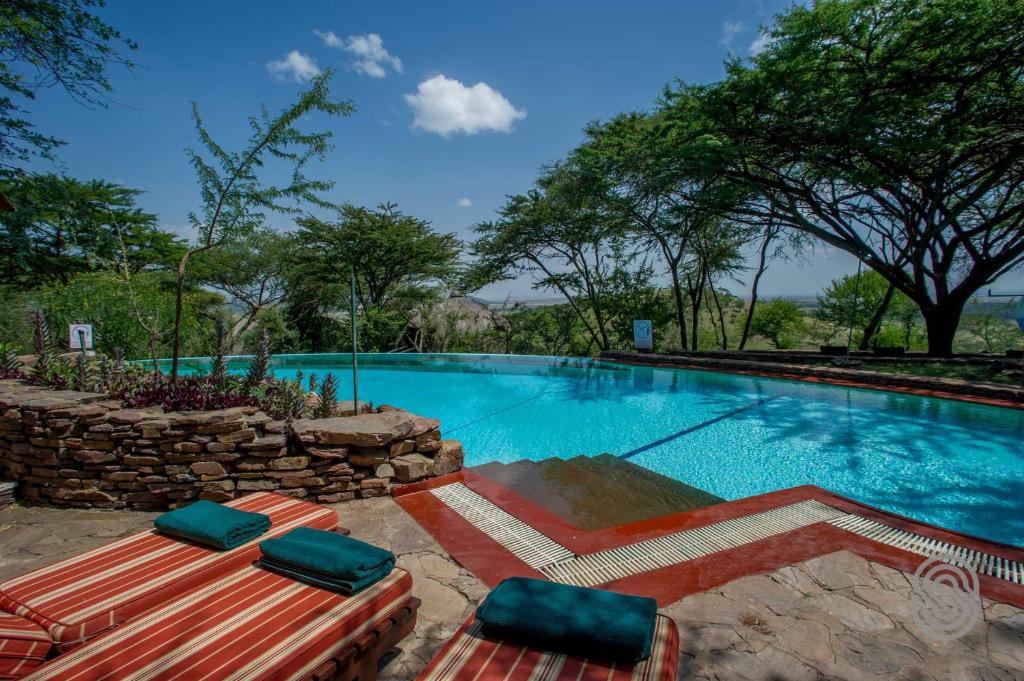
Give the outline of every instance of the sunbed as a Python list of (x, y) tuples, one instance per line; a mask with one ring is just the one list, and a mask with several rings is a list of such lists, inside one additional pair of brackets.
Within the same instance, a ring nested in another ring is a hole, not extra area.
[(206, 680), (331, 679), (373, 681), (379, 656), (412, 630), (419, 602), (411, 596), (412, 580), (408, 573), (397, 568), (388, 576), (351, 597), (323, 589), (250, 565), (207, 585), (201, 586), (52, 660), (24, 678), (28, 681), (89, 681), (150, 679), (194, 681)]
[(41, 626), (27, 619), (7, 613), (0, 613), (0, 679), (18, 679), (33, 670), (44, 662), (52, 646), (49, 636)]
[(45, 627), (58, 652), (66, 652), (94, 637), (150, 610), (163, 605), (190, 589), (207, 585), (227, 575), (233, 575), (258, 557), (260, 541), (303, 526), (331, 530), (337, 526), (337, 515), (333, 510), (273, 493), (257, 493), (227, 503), (238, 509), (260, 512), (270, 516), (273, 526), (263, 535), (231, 550), (220, 551), (151, 531), (142, 532), (89, 552), (31, 572), (0, 584), (0, 610), (26, 618)]
[(548, 652), (541, 649), (503, 641), (483, 635), (481, 624), (472, 616), (448, 642), (418, 677), (418, 681), (479, 681), (495, 679), (543, 679), (549, 681), (675, 681), (679, 656), (679, 635), (675, 622), (659, 614), (656, 619), (650, 658), (638, 663), (604, 661)]

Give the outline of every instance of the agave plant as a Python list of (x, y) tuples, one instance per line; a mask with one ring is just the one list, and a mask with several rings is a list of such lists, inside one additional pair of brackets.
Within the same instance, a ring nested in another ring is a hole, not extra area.
[(83, 353), (77, 356), (75, 370), (72, 376), (71, 384), (74, 389), (80, 391), (93, 391), (96, 387), (96, 377), (95, 370), (85, 354)]
[(0, 357), (0, 378), (18, 378), (22, 377), (22, 365), (17, 352), (13, 350), (6, 350)]
[(214, 352), (211, 358), (211, 372), (210, 376), (212, 383), (216, 386), (223, 386), (227, 376), (227, 364), (225, 356), (227, 346), (229, 338), (229, 332), (226, 322), (220, 318), (216, 318), (214, 324)]
[(317, 393), (317, 374), (311, 374), (309, 378), (308, 385), (308, 393)]
[(255, 388), (267, 378), (269, 373), (271, 356), (270, 337), (269, 333), (265, 328), (261, 328), (258, 332), (255, 353), (248, 367), (245, 379), (245, 384), (250, 390)]
[(335, 381), (333, 373), (328, 372), (325, 376), (320, 386), (319, 396), (320, 400), (315, 414), (316, 418), (329, 418), (334, 415), (337, 401), (337, 395)]
[(32, 313), (31, 322), (33, 329), (33, 337), (34, 349), (38, 359), (32, 370), (33, 376), (42, 381), (48, 380), (53, 369), (55, 352), (54, 347), (54, 342), (51, 335), (49, 325), (45, 315), (42, 310), (37, 309)]

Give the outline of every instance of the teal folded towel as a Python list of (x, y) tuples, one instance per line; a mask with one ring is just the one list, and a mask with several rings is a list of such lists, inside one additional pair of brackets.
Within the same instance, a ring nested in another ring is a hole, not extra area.
[(658, 604), (654, 599), (565, 585), (530, 578), (514, 577), (503, 581), (491, 592), (476, 612), (476, 619), (482, 623), (484, 633), (495, 638), (552, 652), (609, 660), (641, 661), (650, 657)]
[(277, 538), (266, 540), (260, 543), (261, 563), (273, 570), (284, 572), (283, 568), (289, 571), (290, 576), (305, 575), (311, 583), (318, 579), (319, 585), (349, 593), (354, 593), (366, 587), (390, 573), (395, 563), (395, 556), (390, 552), (372, 545), (340, 534), (309, 528), (298, 528)]
[(315, 586), (348, 595), (357, 593), (377, 582), (390, 574), (394, 566), (390, 564), (383, 565), (375, 571), (367, 572), (363, 577), (356, 579), (340, 579), (321, 574), (311, 570), (297, 568), (287, 563), (281, 563), (264, 555), (260, 557), (259, 565), (272, 571)]
[(231, 549), (258, 537), (271, 527), (271, 519), (265, 514), (243, 511), (206, 500), (201, 500), (187, 506), (159, 515), (154, 522), (156, 529), (163, 533), (190, 540), (219, 549)]

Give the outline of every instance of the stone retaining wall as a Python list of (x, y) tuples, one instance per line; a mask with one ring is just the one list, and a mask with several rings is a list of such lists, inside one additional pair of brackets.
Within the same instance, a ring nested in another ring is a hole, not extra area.
[(1000, 404), (1004, 406), (1024, 406), (1024, 388), (1011, 385), (975, 382), (955, 379), (908, 374), (886, 373), (874, 371), (818, 365), (752, 361), (719, 358), (713, 356), (703, 357), (696, 354), (687, 356), (619, 351), (606, 351), (601, 353), (600, 359), (631, 364), (670, 367), (721, 370), (739, 372), (753, 372), (765, 375), (774, 375), (781, 378), (806, 379), (853, 383), (885, 389), (919, 391), (938, 393), (951, 398), (962, 396)]
[(52, 390), (30, 386), (18, 381), (0, 380), (0, 474), (18, 482), (18, 496), (25, 501), (65, 506), (163, 510), (197, 499), (224, 501), (250, 491), (267, 490), (326, 503), (386, 495), (393, 485), (453, 472), (462, 468), (462, 447), (456, 440), (441, 440), (439, 422), (385, 406), (373, 413), (319, 420), (274, 421), (253, 406), (202, 412), (164, 413), (161, 408), (127, 409), (99, 394)]

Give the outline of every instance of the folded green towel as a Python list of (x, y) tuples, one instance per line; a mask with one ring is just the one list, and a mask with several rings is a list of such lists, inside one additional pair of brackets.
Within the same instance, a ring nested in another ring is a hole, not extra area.
[(271, 519), (265, 514), (243, 511), (205, 500), (201, 500), (187, 506), (159, 515), (154, 522), (156, 529), (163, 533), (193, 541), (220, 549), (231, 549), (255, 538), (267, 531), (271, 525)]
[(258, 563), (263, 567), (270, 570), (309, 584), (348, 595), (357, 593), (389, 575), (393, 569), (393, 564), (384, 564), (375, 571), (366, 573), (361, 579), (349, 580), (330, 577), (311, 570), (298, 568), (288, 563), (283, 563), (263, 555)]
[(484, 634), (496, 638), (548, 651), (598, 659), (640, 661), (650, 656), (658, 604), (654, 599), (625, 595), (606, 591), (570, 586), (530, 578), (514, 577), (503, 581), (490, 593), (476, 612), (476, 619), (482, 623)]
[(298, 572), (307, 573), (320, 578), (355, 584), (362, 583), (365, 579), (389, 573), (395, 564), (395, 557), (391, 552), (346, 536), (322, 530), (302, 527), (293, 530), (280, 537), (266, 540), (260, 543), (262, 559), (269, 559), (273, 565), (285, 565)]

